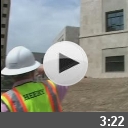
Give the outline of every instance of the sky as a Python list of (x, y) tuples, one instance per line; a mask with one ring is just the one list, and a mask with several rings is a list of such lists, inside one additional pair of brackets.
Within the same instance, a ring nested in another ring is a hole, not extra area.
[(64, 27), (69, 26), (76, 26), (78, 27), (80, 23), (80, 0), (11, 0), (11, 6), (9, 24), (8, 36), (8, 40), (7, 53), (13, 48), (17, 46), (24, 46), (29, 49), (33, 52), (36, 52), (45, 53), (49, 47), (53, 44), (53, 41), (56, 37), (61, 31)]

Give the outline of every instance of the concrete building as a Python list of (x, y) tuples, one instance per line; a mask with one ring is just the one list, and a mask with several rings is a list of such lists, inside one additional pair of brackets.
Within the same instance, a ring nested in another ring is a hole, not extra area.
[(58, 35), (53, 42), (54, 43), (60, 42), (63, 41), (69, 41), (79, 44), (79, 27), (67, 26), (58, 34)]
[(6, 51), (7, 44), (8, 30), (9, 19), (10, 9), (10, 0), (1, 0), (1, 68), (3, 68), (5, 64), (4, 65), (5, 61)]
[(36, 60), (43, 64), (43, 60), (45, 53), (41, 53), (33, 52), (33, 54)]
[(80, 41), (80, 45), (85, 51), (88, 57), (89, 63), (89, 65), (88, 70), (86, 75), (89, 77), (98, 78), (107, 78), (124, 77), (128, 77), (128, 0), (81, 0), (81, 11), (80, 32), (80, 38), (79, 36)]

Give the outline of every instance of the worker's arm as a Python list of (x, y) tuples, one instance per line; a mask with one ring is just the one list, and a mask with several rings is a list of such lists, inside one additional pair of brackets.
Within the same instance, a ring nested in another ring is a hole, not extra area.
[[(57, 86), (57, 89), (60, 101), (62, 101), (65, 96), (67, 92), (68, 87), (66, 86), (55, 85)], [(42, 75), (44, 73), (43, 64), (41, 64), (39, 68), (37, 70), (37, 75)]]
[(67, 92), (68, 87), (66, 86), (55, 85), (57, 86), (58, 95), (61, 102), (62, 102), (62, 101), (64, 98)]
[(1, 102), (1, 112), (9, 112), (9, 111), (5, 104)]

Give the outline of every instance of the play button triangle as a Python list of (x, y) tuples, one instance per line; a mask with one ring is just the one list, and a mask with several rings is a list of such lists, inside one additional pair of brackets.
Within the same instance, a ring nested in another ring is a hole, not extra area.
[(61, 73), (66, 70), (72, 68), (74, 66), (75, 66), (79, 64), (80, 63), (76, 61), (60, 53), (59, 54), (59, 73)]

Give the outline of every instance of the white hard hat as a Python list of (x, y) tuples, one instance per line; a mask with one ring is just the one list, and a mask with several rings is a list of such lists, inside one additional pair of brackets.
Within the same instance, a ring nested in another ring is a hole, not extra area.
[(8, 54), (6, 58), (6, 66), (1, 72), (1, 74), (6, 75), (16, 75), (26, 73), (32, 71), (36, 69), (40, 66), (40, 63), (36, 61), (35, 60), (35, 59), (31, 51), (26, 48), (22, 46), (18, 46), (18, 47), (13, 48)]

